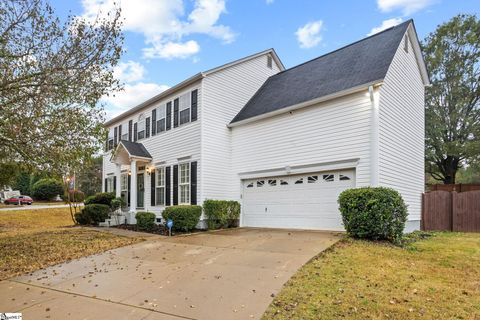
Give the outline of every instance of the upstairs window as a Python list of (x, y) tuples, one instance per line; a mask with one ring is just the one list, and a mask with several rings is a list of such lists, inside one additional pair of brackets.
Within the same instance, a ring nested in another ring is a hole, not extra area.
[(269, 54), (267, 57), (267, 67), (271, 69), (272, 69), (272, 58)]
[(110, 128), (108, 133), (107, 142), (107, 151), (110, 150), (112, 150), (114, 147), (114, 129), (112, 128)]
[(166, 130), (166, 104), (162, 104), (161, 106), (157, 108), (157, 125), (156, 123), (157, 133), (162, 132)]
[(137, 126), (137, 140), (144, 139), (145, 137), (145, 116), (142, 114), (141, 114), (138, 119)]
[(128, 140), (129, 133), (128, 132), (128, 123), (123, 123), (121, 126), (121, 130), (122, 134), (120, 138), (122, 140)]
[(180, 176), (179, 183), (179, 204), (190, 204), (190, 163), (184, 163), (179, 165)]
[(179, 115), (180, 125), (190, 122), (190, 114), (191, 98), (191, 94), (192, 93), (188, 92), (179, 97)]

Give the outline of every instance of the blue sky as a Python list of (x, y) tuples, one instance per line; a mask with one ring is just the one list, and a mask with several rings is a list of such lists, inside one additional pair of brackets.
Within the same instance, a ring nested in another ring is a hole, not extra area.
[[(441, 23), (460, 13), (480, 14), (480, 0), (336, 0), (224, 0), (119, 0), (125, 20), (126, 51), (115, 73), (125, 84), (125, 90), (112, 98), (107, 99), (107, 118), (116, 115), (194, 74), (259, 51), (273, 47), (284, 64), (288, 68), (358, 40), (374, 32), (413, 18), (421, 40)], [(65, 17), (69, 12), (90, 19), (100, 12), (108, 12), (112, 7), (114, 0), (80, 0), (74, 1), (50, 0), (60, 16)]]

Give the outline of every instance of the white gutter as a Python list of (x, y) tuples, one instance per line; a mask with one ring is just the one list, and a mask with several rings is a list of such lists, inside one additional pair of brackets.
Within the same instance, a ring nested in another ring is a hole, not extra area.
[(311, 100), (303, 102), (287, 107), (263, 114), (249, 118), (236, 122), (228, 124), (227, 125), (228, 128), (233, 128), (245, 124), (274, 116), (307, 107), (323, 102), (334, 99), (351, 94), (363, 91), (370, 87), (370, 86), (374, 87), (379, 85), (383, 82), (383, 78), (375, 81), (354, 87), (341, 91), (328, 95)]
[(376, 93), (374, 88), (373, 86), (369, 86), (368, 88), (371, 104), (371, 110), (372, 114), (371, 121), (371, 144), (370, 171), (370, 185), (374, 187), (378, 186), (379, 182), (379, 98), (376, 99), (376, 94), (378, 95), (378, 88)]

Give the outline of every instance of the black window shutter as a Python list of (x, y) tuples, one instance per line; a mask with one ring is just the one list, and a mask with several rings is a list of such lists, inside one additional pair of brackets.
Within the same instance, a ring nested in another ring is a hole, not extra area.
[(137, 136), (137, 123), (134, 124), (133, 137), (134, 141), (136, 142), (138, 137)]
[(191, 175), (190, 180), (190, 202), (193, 206), (197, 204), (197, 162), (195, 161), (196, 162), (191, 162), (190, 167), (190, 171)]
[(115, 127), (114, 130), (114, 149), (117, 145), (118, 134), (117, 131), (117, 127)]
[(113, 190), (116, 194), (116, 178), (118, 177), (114, 176), (113, 177)]
[(171, 204), (170, 198), (171, 194), (170, 190), (172, 189), (170, 187), (171, 181), (170, 177), (171, 173), (171, 167), (169, 166), (165, 168), (165, 205), (168, 206)]
[(198, 90), (194, 90), (191, 94), (191, 120), (192, 122), (197, 120), (197, 116), (198, 110), (197, 112), (198, 100)]
[(150, 117), (147, 117), (146, 119), (145, 132), (145, 136), (147, 139), (150, 135)]
[(155, 202), (156, 191), (155, 184), (156, 183), (155, 176), (155, 170), (152, 170), (151, 175), (151, 206), (155, 206), (156, 203)]
[(171, 123), (172, 107), (172, 103), (170, 102), (168, 102), (166, 106), (166, 130), (170, 130), (171, 128)]
[(178, 165), (174, 165), (173, 168), (173, 205), (178, 205)]
[(128, 188), (127, 193), (127, 206), (130, 206), (130, 198), (131, 182), (131, 177), (132, 176), (128, 175), (128, 183), (127, 190)]
[(174, 100), (174, 113), (173, 118), (174, 118), (173, 122), (174, 128), (179, 126), (179, 100), (178, 98)]
[(118, 127), (118, 139), (119, 143), (121, 141), (122, 133), (122, 125), (121, 125), (119, 126)]
[(107, 184), (108, 180), (109, 179), (105, 178), (105, 183), (104, 192), (107, 192)]
[(131, 141), (132, 141), (132, 126), (133, 122), (134, 121), (130, 120), (128, 126), (128, 140)]
[(108, 132), (106, 135), (105, 150), (106, 151), (110, 150), (109, 149), (109, 143)]
[(152, 133), (151, 131), (152, 136), (156, 135), (156, 109), (155, 109), (153, 110), (152, 111)]

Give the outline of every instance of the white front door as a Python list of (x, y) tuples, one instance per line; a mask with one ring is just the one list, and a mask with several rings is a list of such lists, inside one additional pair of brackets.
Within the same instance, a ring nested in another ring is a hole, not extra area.
[(337, 202), (338, 196), (343, 190), (355, 187), (355, 175), (353, 170), (345, 170), (343, 171), (310, 173), (308, 174), (274, 177), (265, 178), (249, 179), (243, 181), (242, 220), (242, 226), (274, 228), (293, 228), (327, 230), (344, 230)]

